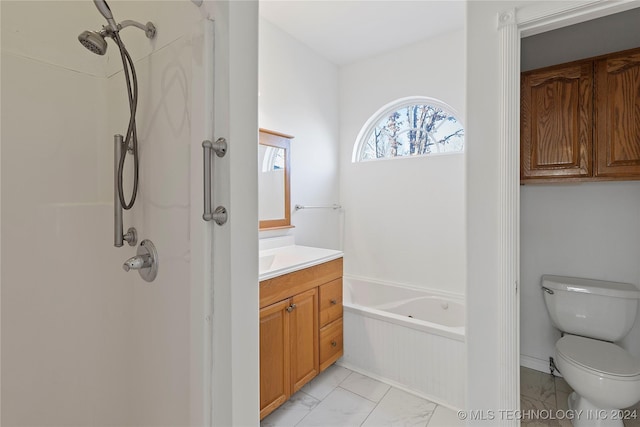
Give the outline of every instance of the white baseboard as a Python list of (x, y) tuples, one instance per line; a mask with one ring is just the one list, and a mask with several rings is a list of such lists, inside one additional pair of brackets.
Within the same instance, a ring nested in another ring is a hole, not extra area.
[[(549, 364), (549, 360), (540, 359), (533, 357), (520, 354), (520, 365), (524, 367), (539, 371), (545, 373), (550, 374)], [(562, 377), (559, 371), (555, 370), (554, 373), (555, 376)]]

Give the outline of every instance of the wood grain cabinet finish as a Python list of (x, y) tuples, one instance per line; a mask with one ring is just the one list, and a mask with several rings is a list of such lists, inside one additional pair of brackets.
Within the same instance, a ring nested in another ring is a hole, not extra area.
[(590, 61), (585, 63), (580, 63), (524, 73), (521, 80), (521, 180), (554, 177), (585, 177), (592, 176), (593, 65)]
[(640, 48), (631, 50), (547, 68), (525, 72), (521, 76), (521, 183), (544, 182), (619, 180), (640, 180)]
[(320, 370), (321, 372), (332, 364), (343, 355), (343, 334), (342, 279), (340, 278), (319, 287), (320, 293)]
[(640, 49), (635, 52), (609, 56), (596, 62), (596, 148), (596, 177), (640, 177)]
[(289, 300), (285, 300), (260, 309), (260, 413), (261, 419), (285, 402), (291, 394), (290, 367), (290, 317), (287, 311), (290, 305)]
[(342, 258), (260, 282), (260, 418), (262, 419), (288, 400), (290, 396), (338, 359), (342, 354), (342, 273), (343, 263)]
[(319, 363), (318, 340), (319, 331), (318, 326), (318, 294), (317, 287), (291, 298), (293, 310), (291, 312), (291, 354), (292, 392), (293, 394), (319, 373)]

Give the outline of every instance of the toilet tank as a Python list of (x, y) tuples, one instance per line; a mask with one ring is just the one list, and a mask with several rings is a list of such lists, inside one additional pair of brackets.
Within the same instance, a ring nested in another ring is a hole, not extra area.
[(561, 276), (543, 275), (541, 281), (545, 303), (552, 321), (555, 326), (563, 332), (608, 341), (615, 342), (626, 336), (634, 324), (637, 312), (640, 292), (637, 287), (631, 284)]

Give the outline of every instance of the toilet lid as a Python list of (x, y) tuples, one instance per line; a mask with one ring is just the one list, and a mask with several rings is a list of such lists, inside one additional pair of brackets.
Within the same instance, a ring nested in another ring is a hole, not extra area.
[(605, 375), (624, 377), (631, 377), (640, 375), (640, 359), (635, 358), (625, 350), (618, 346), (612, 343), (571, 335), (566, 335), (556, 343), (556, 349), (559, 354), (569, 361), (581, 366), (589, 370), (596, 371)]

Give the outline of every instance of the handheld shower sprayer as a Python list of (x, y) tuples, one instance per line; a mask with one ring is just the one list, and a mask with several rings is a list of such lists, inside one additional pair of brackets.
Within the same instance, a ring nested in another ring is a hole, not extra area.
[(118, 27), (114, 19), (110, 9), (108, 5), (105, 0), (93, 0), (95, 5), (98, 10), (103, 16), (107, 21), (112, 31), (118, 31)]
[[(155, 38), (156, 31), (155, 26), (150, 22), (144, 25), (135, 21), (128, 20), (117, 23), (113, 17), (111, 10), (105, 0), (93, 0), (96, 7), (101, 14), (107, 20), (107, 24), (99, 31), (83, 31), (78, 37), (79, 42), (90, 51), (99, 55), (104, 55), (107, 50), (106, 36), (111, 38), (118, 46), (123, 66), (123, 72), (126, 82), (130, 112), (130, 117), (125, 136), (122, 140), (122, 148), (116, 171), (116, 194), (123, 208), (127, 210), (133, 207), (137, 195), (139, 162), (138, 157), (138, 146), (136, 124), (136, 115), (138, 95), (138, 85), (136, 73), (133, 61), (118, 33), (124, 28), (132, 26), (143, 30), (148, 39)], [(127, 152), (133, 154), (134, 169), (133, 174), (133, 186), (130, 201), (126, 202), (124, 197), (123, 178), (124, 165)]]

